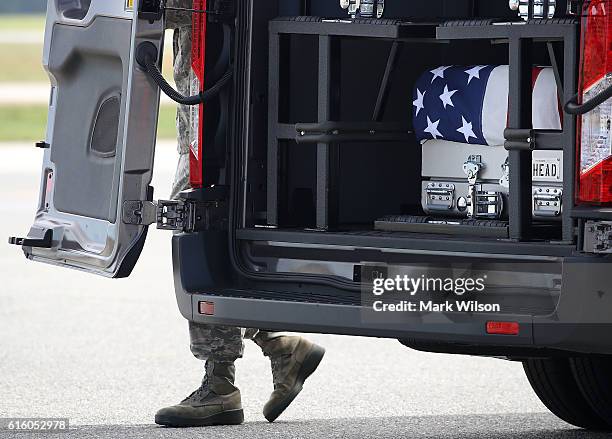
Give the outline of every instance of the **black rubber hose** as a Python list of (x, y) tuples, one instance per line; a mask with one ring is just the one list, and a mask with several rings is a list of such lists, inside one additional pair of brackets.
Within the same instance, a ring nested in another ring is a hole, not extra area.
[(150, 41), (142, 44), (138, 47), (136, 58), (138, 63), (149, 75), (159, 87), (169, 98), (178, 103), (184, 105), (193, 106), (198, 105), (218, 95), (221, 90), (228, 84), (233, 75), (233, 68), (231, 65), (221, 78), (212, 86), (208, 89), (193, 96), (184, 96), (172, 87), (164, 78), (157, 64), (157, 48)]
[(612, 98), (612, 84), (596, 96), (588, 101), (578, 105), (578, 94), (575, 95), (565, 104), (564, 109), (566, 113), (574, 115), (582, 115), (591, 111), (608, 100), (608, 99)]

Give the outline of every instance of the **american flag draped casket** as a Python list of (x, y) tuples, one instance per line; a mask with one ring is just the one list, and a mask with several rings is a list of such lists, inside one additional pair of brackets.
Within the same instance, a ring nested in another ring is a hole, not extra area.
[[(504, 144), (503, 132), (507, 125), (509, 82), (509, 70), (507, 65), (476, 65), (474, 66), (441, 66), (423, 73), (417, 81), (413, 94), (413, 125), (418, 140), (422, 142), (434, 139), (440, 139), (454, 142), (495, 146)], [(560, 105), (557, 94), (557, 88), (552, 68), (533, 68), (533, 129), (561, 129)]]
[[(425, 213), (440, 216), (454, 216), (465, 217), (467, 213), (465, 200), (469, 200), (468, 181), (464, 165), (471, 160), (482, 164), (477, 179), (480, 190), (499, 194), (505, 200), (509, 192), (507, 152), (504, 147), (504, 133), (508, 119), (509, 69), (507, 65), (473, 65), (469, 66), (442, 66), (426, 71), (418, 78), (413, 91), (413, 125), (416, 138), (422, 145), (422, 205)], [(560, 130), (562, 123), (561, 109), (553, 69), (549, 67), (533, 68), (532, 81), (533, 98), (532, 102), (533, 128)], [(533, 151), (533, 168), (534, 216), (544, 216), (548, 219), (558, 218), (560, 203), (551, 202), (552, 210), (548, 210), (545, 201), (541, 213), (538, 191), (560, 195), (562, 184), (562, 151)], [(487, 218), (504, 218), (507, 212), (503, 205), (505, 201)]]

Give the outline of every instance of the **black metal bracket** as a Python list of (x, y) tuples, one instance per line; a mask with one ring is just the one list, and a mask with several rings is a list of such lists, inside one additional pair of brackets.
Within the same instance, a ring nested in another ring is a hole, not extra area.
[(30, 238), (10, 237), (8, 241), (9, 245), (16, 245), (24, 247), (45, 248), (52, 248), (53, 230), (49, 229), (45, 229), (43, 238)]
[(561, 102), (565, 102), (563, 82), (563, 75), (562, 66), (559, 61), (559, 57), (556, 52), (555, 45), (556, 43), (549, 41), (546, 43), (548, 55), (552, 66), (556, 84), (557, 86), (557, 93)]
[(38, 141), (40, 142), (36, 142), (35, 145), (37, 148), (46, 149), (50, 148), (50, 144), (44, 141)]
[(357, 123), (353, 122), (343, 122), (327, 121), (329, 122), (306, 124), (296, 124), (295, 127), (297, 135), (296, 140), (297, 144), (310, 143), (335, 143), (358, 142), (397, 142), (406, 141), (410, 138), (411, 131), (407, 130), (403, 124), (372, 122)]
[(506, 140), (504, 144), (505, 149), (509, 151), (515, 150), (522, 151), (532, 151), (536, 149), (536, 142), (535, 131), (532, 129), (518, 129), (506, 128), (504, 131), (504, 136)]
[[(282, 142), (293, 141), (299, 144), (313, 144), (316, 148), (316, 230), (329, 230), (334, 228), (338, 221), (338, 197), (337, 182), (339, 170), (339, 144), (353, 142), (409, 142), (411, 134), (406, 125), (381, 123), (383, 116), (395, 67), (405, 43), (412, 41), (437, 44), (446, 42), (436, 39), (436, 28), (440, 23), (418, 23), (384, 19), (324, 20), (319, 17), (300, 17), (280, 18), (270, 21), (268, 97), (269, 107), (267, 169), (267, 225), (279, 226), (279, 200), (281, 196), (280, 169), (279, 159)], [(335, 122), (339, 117), (338, 95), (331, 90), (338, 88), (340, 71), (339, 60), (341, 38), (376, 38), (392, 42), (371, 121), (361, 122)], [(317, 124), (296, 124), (282, 123), (273, 115), (278, 115), (281, 103), (280, 70), (284, 53), (281, 49), (281, 41), (288, 35), (312, 35), (317, 37), (319, 46)]]
[(152, 23), (153, 22), (161, 19), (163, 15), (163, 7), (162, 0), (141, 0), (138, 13), (138, 17), (142, 19), (147, 20)]
[(404, 47), (402, 42), (395, 40), (392, 44), (388, 57), (386, 68), (381, 82), (375, 108), (373, 113), (372, 120), (378, 122), (382, 121), (383, 115), (389, 95), (392, 78), (398, 60)]

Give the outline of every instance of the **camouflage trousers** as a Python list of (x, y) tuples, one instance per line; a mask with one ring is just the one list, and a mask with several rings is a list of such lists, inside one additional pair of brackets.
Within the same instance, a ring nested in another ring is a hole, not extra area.
[(243, 339), (252, 339), (250, 340), (273, 338), (281, 334), (264, 332), (254, 329), (250, 329), (212, 325), (189, 322), (190, 348), (194, 356), (199, 359), (205, 361), (209, 359), (216, 362), (234, 362), (237, 358), (242, 358), (244, 350)]
[[(220, 362), (232, 362), (243, 356), (244, 346), (243, 339), (268, 338), (274, 338), (277, 334), (251, 329), (211, 325), (189, 322), (190, 348), (194, 356), (199, 359), (204, 361), (209, 360)], [(177, 198), (180, 192), (189, 188), (189, 153), (180, 153), (178, 164), (172, 190), (172, 199)]]

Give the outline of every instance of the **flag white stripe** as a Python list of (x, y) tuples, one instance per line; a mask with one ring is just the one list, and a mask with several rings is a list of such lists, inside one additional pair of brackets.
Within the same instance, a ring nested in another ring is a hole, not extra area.
[(509, 80), (509, 67), (506, 65), (495, 67), (490, 74), (483, 101), (482, 116), (482, 129), (484, 138), (488, 145), (492, 146), (503, 145), (505, 139), (503, 135), (504, 131), (507, 126), (508, 106)]
[(561, 125), (557, 88), (556, 82), (554, 76), (554, 72), (552, 68), (544, 68), (539, 74), (535, 81), (532, 105), (533, 125), (533, 129), (550, 129), (561, 130)]
[[(499, 66), (492, 71), (487, 85), (483, 102), (482, 124), (484, 137), (488, 145), (492, 146), (503, 145), (504, 141), (503, 131), (507, 127), (509, 84), (509, 66)], [(534, 129), (546, 129), (561, 130), (561, 125), (557, 89), (553, 68), (546, 67), (540, 71), (534, 85), (532, 108), (533, 125)]]

